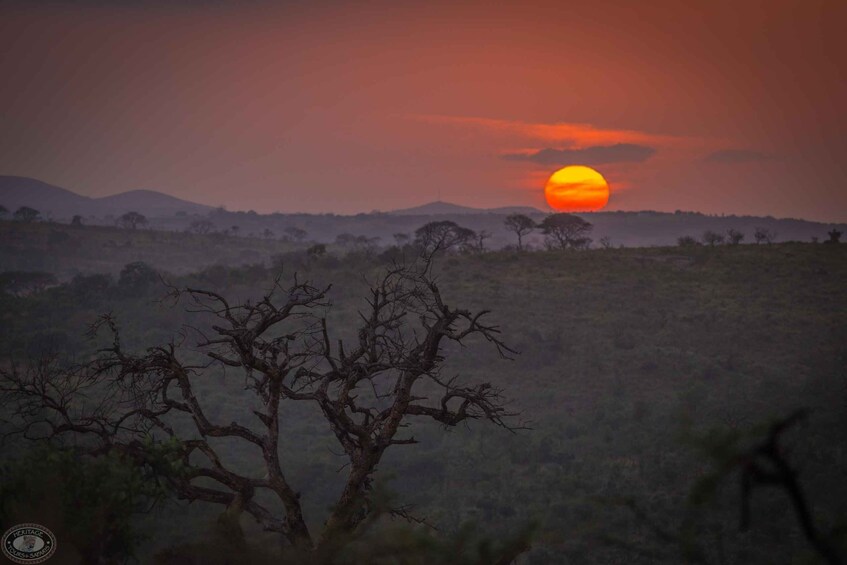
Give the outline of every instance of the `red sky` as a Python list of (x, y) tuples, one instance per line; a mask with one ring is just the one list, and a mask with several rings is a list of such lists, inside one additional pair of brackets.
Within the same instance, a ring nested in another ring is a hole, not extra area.
[(0, 105), (0, 174), (31, 176), (94, 197), (143, 187), (230, 209), (351, 213), (407, 207), (438, 199), (474, 206), (532, 205), (544, 209), (543, 182), (559, 165), (591, 164), (611, 181), (610, 209), (685, 210), (798, 217), (847, 222), (847, 2), (815, 0), (656, 1), (446, 2), (149, 2), (125, 0), (117, 2), (0, 3)]

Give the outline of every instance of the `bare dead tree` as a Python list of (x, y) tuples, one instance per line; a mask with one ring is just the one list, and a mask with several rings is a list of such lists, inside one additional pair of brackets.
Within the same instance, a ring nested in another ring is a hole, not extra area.
[[(189, 311), (214, 320), (197, 345), (207, 361), (188, 363), (185, 349), (172, 341), (134, 356), (125, 349), (116, 322), (106, 315), (97, 326), (109, 330), (112, 342), (92, 361), (64, 370), (54, 363), (0, 370), (0, 396), (16, 432), (34, 440), (60, 441), (67, 437), (91, 455), (117, 451), (145, 464), (151, 461), (150, 445), (165, 443), (173, 447), (184, 471), (162, 475), (181, 499), (222, 504), (229, 518), (249, 514), (268, 531), (277, 532), (292, 545), (306, 549), (320, 547), (337, 535), (353, 531), (369, 514), (372, 477), (387, 448), (417, 443), (409, 429), (415, 419), (429, 419), (448, 427), (473, 419), (487, 420), (508, 429), (515, 429), (500, 390), (487, 383), (469, 384), (460, 378), (440, 375), (447, 342), (463, 343), (474, 337), (490, 343), (503, 358), (513, 352), (500, 340), (498, 328), (483, 321), (488, 311), (476, 312), (447, 306), (427, 263), (391, 267), (371, 288), (359, 317), (357, 337), (352, 343), (333, 339), (325, 317), (328, 289), (296, 281), (286, 289), (278, 283), (259, 301), (233, 305), (220, 293), (194, 288), (173, 289), (173, 296), (187, 302)], [(297, 492), (284, 473), (285, 461), (279, 447), (281, 402), (305, 401), (318, 406), (349, 461), (343, 491), (330, 513), (320, 536), (309, 531)], [(259, 399), (260, 406), (242, 420), (226, 424), (214, 421), (194, 390), (198, 381), (213, 375), (215, 366), (242, 370), (247, 388)], [(237, 472), (225, 463), (209, 438), (229, 438), (254, 446), (262, 456), (265, 477), (258, 478)], [(257, 490), (271, 491), (284, 510), (275, 513), (256, 499)], [(193, 423), (191, 435), (177, 425), (178, 420)]]

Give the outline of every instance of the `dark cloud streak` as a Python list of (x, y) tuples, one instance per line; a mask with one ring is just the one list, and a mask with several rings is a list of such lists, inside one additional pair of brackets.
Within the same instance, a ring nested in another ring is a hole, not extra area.
[(635, 144), (622, 143), (608, 146), (595, 146), (578, 149), (564, 149), (546, 148), (530, 153), (515, 153), (503, 155), (503, 159), (517, 161), (527, 161), (543, 165), (566, 165), (570, 164), (599, 165), (618, 163), (636, 163), (645, 161), (651, 157), (657, 152), (656, 148)]

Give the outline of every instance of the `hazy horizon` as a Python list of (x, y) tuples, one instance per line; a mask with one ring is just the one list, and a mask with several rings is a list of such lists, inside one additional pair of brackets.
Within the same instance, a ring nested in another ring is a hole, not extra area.
[[(295, 209), (258, 211), (250, 207), (249, 201), (238, 207), (218, 205), (200, 200), (188, 200), (176, 195), (150, 188), (140, 188), (94, 196), (90, 196), (95, 199), (108, 198), (134, 192), (152, 192), (179, 199), (192, 204), (198, 204), (212, 209), (221, 208), (230, 212), (255, 212), (265, 215), (279, 214), (286, 215), (315, 215), (330, 214), (340, 216), (354, 216), (364, 214), (392, 214), (398, 212), (404, 213), (410, 210), (440, 205), (453, 206), (474, 211), (465, 213), (497, 211), (513, 209), (520, 214), (524, 208), (543, 214), (552, 214), (558, 212), (545, 203), (535, 206), (518, 204), (489, 207), (482, 207), (446, 199), (423, 201), (401, 208), (381, 209), (377, 208), (339, 212), (332, 210), (304, 211)], [(665, 210), (645, 209), (615, 210), (606, 208), (601, 210), (572, 212), (578, 215), (605, 213), (667, 213), (702, 214), (706, 216), (720, 217), (754, 217), (771, 218), (777, 220), (797, 220), (832, 225), (844, 225), (847, 221), (834, 221), (818, 220), (796, 216), (777, 216), (765, 214), (740, 214), (732, 212), (703, 212), (696, 210)], [(426, 212), (421, 215), (449, 216), (451, 212)], [(50, 183), (45, 184), (68, 190), (81, 196), (85, 195), (65, 187)], [(16, 177), (16, 175), (0, 175), (0, 177)], [(2, 193), (0, 193), (0, 204), (2, 204)], [(44, 183), (41, 179), (31, 179)], [(29, 204), (38, 207), (38, 203)]]

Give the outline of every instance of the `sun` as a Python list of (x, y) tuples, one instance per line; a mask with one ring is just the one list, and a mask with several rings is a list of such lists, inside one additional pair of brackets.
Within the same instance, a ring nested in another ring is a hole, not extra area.
[(567, 166), (553, 173), (547, 181), (545, 187), (545, 196), (548, 203), (555, 210), (564, 212), (581, 211), (593, 211), (602, 209), (609, 201), (609, 185), (602, 175), (592, 168), (585, 166)]

